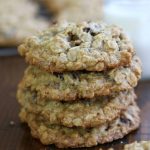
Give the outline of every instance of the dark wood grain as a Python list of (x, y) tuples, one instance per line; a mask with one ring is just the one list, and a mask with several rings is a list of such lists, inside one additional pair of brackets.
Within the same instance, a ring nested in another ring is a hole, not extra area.
[[(17, 85), (19, 81), (23, 75), (24, 70), (26, 66), (23, 59), (18, 56), (13, 56), (15, 57), (1, 57), (0, 60), (0, 150), (52, 150), (57, 149), (53, 146), (43, 146), (39, 141), (34, 139), (31, 137), (29, 128), (25, 124), (21, 124), (18, 117), (19, 107), (19, 106), (16, 100), (16, 93)], [(138, 104), (140, 105), (141, 111), (141, 117), (142, 123), (140, 129), (126, 136), (125, 138), (121, 139), (109, 144), (101, 145), (91, 148), (83, 148), (81, 149), (93, 150), (97, 150), (100, 148), (104, 148), (104, 150), (105, 150), (110, 147), (114, 147), (117, 150), (121, 150), (124, 144), (132, 142), (136, 140), (150, 140), (150, 81), (141, 81), (136, 89), (136, 92), (138, 96)]]

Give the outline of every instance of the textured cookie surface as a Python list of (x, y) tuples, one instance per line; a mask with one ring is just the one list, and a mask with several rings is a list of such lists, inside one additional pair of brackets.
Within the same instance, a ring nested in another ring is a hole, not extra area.
[(77, 70), (100, 71), (109, 68), (114, 68), (120, 66), (129, 65), (130, 62), (134, 53), (134, 49), (131, 43), (128, 39), (124, 33), (120, 28), (116, 26), (108, 25), (101, 23), (88, 22), (84, 22), (79, 24), (72, 23), (68, 23), (58, 24), (53, 26), (47, 30), (41, 33), (36, 36), (32, 36), (26, 39), (23, 44), (19, 46), (19, 53), (26, 58), (27, 62), (31, 64), (35, 65), (50, 72), (76, 71)]
[(138, 128), (140, 123), (139, 112), (139, 108), (138, 108), (135, 103), (134, 105), (129, 106), (127, 111), (123, 113), (120, 117), (113, 121), (113, 122), (105, 124), (102, 126), (95, 128), (88, 129), (78, 128), (68, 128), (63, 126), (51, 125), (50, 126), (48, 122), (44, 122), (40, 117), (27, 112), (24, 108), (19, 115), (23, 122), (27, 122), (29, 126), (31, 129), (32, 136), (39, 139), (42, 143), (47, 145), (50, 144), (54, 144), (58, 147), (62, 148), (67, 147), (89, 147), (94, 146), (100, 143), (100, 144), (110, 142), (117, 139), (122, 138), (130, 132)]
[(138, 142), (135, 142), (130, 144), (126, 144), (124, 147), (124, 150), (150, 150), (150, 141), (142, 141)]
[(131, 65), (128, 67), (121, 67), (113, 69), (107, 72), (97, 73), (99, 72), (79, 72), (81, 71), (76, 72), (60, 73), (51, 74), (41, 70), (36, 67), (32, 66), (28, 67), (26, 71), (23, 79), (19, 85), (20, 89), (29, 88), (37, 92), (40, 97), (41, 95), (41, 98), (47, 98), (60, 101), (72, 101), (78, 99), (87, 98), (93, 98), (99, 96), (108, 95), (112, 95), (116, 92), (119, 92), (125, 90), (129, 90), (136, 86), (139, 79), (140, 79), (141, 75), (141, 64), (139, 58), (136, 56), (134, 56)]
[(90, 100), (84, 100), (76, 101), (72, 103), (66, 102), (58, 102), (46, 99), (41, 99), (36, 96), (36, 93), (28, 91), (22, 91), (18, 90), (18, 100), (22, 107), (26, 108), (29, 112), (34, 113), (39, 115), (52, 124), (63, 125), (69, 127), (77, 126), (82, 127), (94, 127), (111, 121), (120, 115), (122, 111), (126, 110), (129, 105), (134, 101), (136, 97), (133, 91), (118, 93), (120, 94), (114, 97), (116, 98), (105, 97), (101, 97), (96, 99)]
[[(0, 0), (0, 15), (1, 13), (0, 20), (0, 46), (14, 46), (18, 45), (23, 41), (25, 37), (30, 36), (34, 34), (39, 31), (43, 30), (48, 27), (48, 22), (41, 18), (37, 17), (38, 6), (34, 3), (28, 0)], [(26, 7), (27, 9), (27, 10), (25, 9)]]

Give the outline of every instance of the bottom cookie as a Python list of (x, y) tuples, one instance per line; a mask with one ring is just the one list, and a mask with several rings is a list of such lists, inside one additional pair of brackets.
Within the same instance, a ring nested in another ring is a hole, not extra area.
[(28, 112), (23, 107), (20, 114), (20, 117), (23, 122), (27, 122), (29, 126), (31, 129), (31, 133), (33, 137), (40, 139), (41, 142), (46, 145), (50, 144), (54, 144), (58, 147), (61, 148), (74, 147), (87, 147), (96, 146), (94, 145), (110, 142), (117, 139), (122, 138), (130, 132), (138, 128), (140, 123), (139, 110), (138, 106), (135, 104), (133, 104), (128, 107), (127, 111), (123, 112), (121, 116), (113, 121), (113, 122), (105, 124), (99, 127), (93, 128), (89, 128), (85, 129), (81, 128), (70, 128), (58, 125), (51, 125), (47, 122), (43, 121), (41, 117)]

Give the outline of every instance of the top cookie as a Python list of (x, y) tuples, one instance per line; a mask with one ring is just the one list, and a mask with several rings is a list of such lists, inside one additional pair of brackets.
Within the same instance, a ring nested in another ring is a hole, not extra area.
[(114, 68), (120, 66), (125, 66), (130, 64), (132, 57), (134, 53), (134, 49), (131, 43), (127, 37), (124, 33), (119, 27), (111, 25), (107, 25), (103, 23), (87, 22), (83, 22), (79, 24), (72, 23), (68, 23), (58, 24), (53, 26), (47, 30), (42, 32), (35, 36), (32, 36), (26, 39), (23, 44), (19, 46), (19, 51), (20, 55), (25, 56), (28, 63), (34, 65), (38, 66), (42, 69), (46, 70), (50, 72), (55, 72), (74, 71), (78, 70), (97, 71), (101, 71), (110, 68)]

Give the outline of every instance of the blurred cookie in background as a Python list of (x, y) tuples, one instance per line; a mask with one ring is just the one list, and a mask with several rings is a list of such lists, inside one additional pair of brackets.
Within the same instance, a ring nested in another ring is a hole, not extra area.
[(102, 15), (102, 0), (68, 0), (44, 0), (45, 5), (48, 7), (49, 11), (53, 13), (56, 18), (55, 18), (58, 22), (66, 20), (69, 21), (78, 21), (76, 22), (85, 21), (96, 21), (101, 19)]
[(1, 16), (0, 23), (0, 46), (6, 47), (17, 46), (18, 46), (26, 36), (29, 36), (48, 27), (49, 24), (47, 20), (43, 18), (38, 16), (38, 4), (28, 0), (7, 0), (3, 1), (0, 1), (0, 12)]
[[(46, 6), (49, 11), (49, 12), (54, 13), (54, 14), (59, 13), (64, 9), (67, 7), (69, 6), (67, 5), (71, 5), (75, 2), (77, 1), (74, 0), (38, 0), (41, 2), (45, 2), (43, 4)], [(80, 2), (81, 1), (77, 0), (78, 1)]]

